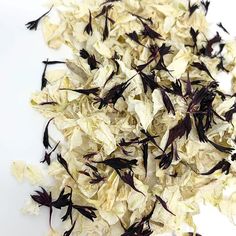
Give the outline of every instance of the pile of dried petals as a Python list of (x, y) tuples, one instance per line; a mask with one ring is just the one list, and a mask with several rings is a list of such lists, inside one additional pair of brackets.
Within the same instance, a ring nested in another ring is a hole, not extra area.
[[(119, 236), (145, 236), (173, 232), (177, 235), (196, 235), (197, 228), (192, 217), (200, 212), (198, 204), (203, 201), (213, 204), (232, 219), (236, 212), (236, 193), (226, 196), (223, 190), (236, 184), (236, 163), (235, 119), (236, 103), (233, 83), (231, 94), (227, 94), (222, 90), (217, 81), (219, 75), (229, 81), (229, 76), (236, 77), (236, 41), (226, 41), (220, 36), (229, 32), (220, 24), (217, 32), (211, 35), (206, 17), (209, 5), (209, 1), (153, 0), (88, 0), (82, 2), (74, 0), (55, 0), (52, 9), (35, 21), (28, 22), (27, 27), (31, 30), (36, 30), (41, 19), (45, 39), (50, 48), (57, 49), (64, 45), (71, 49), (72, 58), (64, 61), (44, 61), (45, 68), (43, 73), (41, 91), (34, 94), (31, 102), (33, 107), (49, 119), (45, 129), (43, 140), (45, 155), (42, 161), (48, 167), (47, 172), (54, 182), (46, 185), (38, 170), (19, 161), (14, 162), (12, 167), (14, 175), (20, 180), (28, 176), (32, 183), (40, 183), (40, 187), (31, 197), (25, 211), (33, 213), (38, 212), (38, 205), (49, 209), (50, 235)], [(64, 233), (54, 229), (52, 215), (55, 209), (61, 210)], [(49, 131), (54, 125), (64, 137), (57, 141)], [(61, 21), (57, 24), (53, 23), (49, 17), (52, 11), (57, 12)], [(191, 233), (184, 233), (184, 223), (192, 228)], [(60, 65), (60, 69), (48, 70), (48, 68)]]

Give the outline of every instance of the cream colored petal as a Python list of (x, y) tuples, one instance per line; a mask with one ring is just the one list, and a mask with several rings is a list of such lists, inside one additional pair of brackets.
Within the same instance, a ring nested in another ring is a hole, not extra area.
[(26, 167), (26, 163), (23, 161), (14, 161), (11, 166), (11, 171), (13, 175), (16, 179), (19, 182), (23, 182), (24, 178), (25, 169)]

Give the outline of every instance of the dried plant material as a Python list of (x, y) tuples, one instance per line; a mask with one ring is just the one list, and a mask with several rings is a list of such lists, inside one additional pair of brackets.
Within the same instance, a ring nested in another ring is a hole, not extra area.
[[(58, 1), (54, 7), (59, 13), (60, 23), (54, 24), (48, 16), (43, 19), (43, 29), (45, 40), (50, 47), (55, 49), (65, 45), (72, 51), (70, 59), (43, 61), (44, 67), (42, 78), (41, 90), (33, 95), (32, 105), (49, 120), (45, 128), (43, 137), (44, 155), (41, 160), (49, 175), (54, 181), (49, 184), (45, 183), (39, 170), (33, 166), (17, 161), (12, 164), (13, 175), (20, 181), (27, 179), (32, 183), (41, 187), (31, 195), (32, 199), (27, 205), (25, 212), (37, 214), (40, 207), (49, 209), (50, 236), (64, 235), (135, 236), (146, 236), (174, 232), (178, 235), (200, 235), (192, 217), (199, 212), (198, 203), (203, 200), (217, 207), (232, 220), (236, 213), (235, 195), (224, 198), (224, 187), (235, 186), (236, 136), (236, 94), (226, 94), (217, 81), (219, 73), (231, 73), (235, 75), (235, 62), (236, 50), (234, 41), (227, 42), (217, 31), (212, 37), (208, 37), (210, 30), (205, 16), (209, 9), (210, 1), (148, 0), (86, 0), (82, 2), (72, 1)], [(52, 218), (54, 209), (62, 211), (61, 219), (64, 223), (61, 231), (55, 229)], [(58, 137), (51, 128), (52, 123), (62, 136)], [(228, 32), (222, 23), (218, 23), (220, 31)], [(190, 229), (182, 232), (182, 226), (187, 223)], [(59, 71), (52, 68), (57, 65), (63, 68)], [(46, 71), (50, 65), (52, 71)], [(235, 78), (232, 88), (235, 90)], [(32, 27), (37, 28), (37, 21)]]
[(43, 173), (41, 169), (37, 166), (33, 165), (27, 165), (25, 162), (21, 161), (14, 161), (11, 166), (11, 170), (12, 174), (17, 180), (18, 182), (22, 182), (25, 180), (26, 180), (32, 185), (38, 185), (43, 183), (44, 179)]
[(24, 161), (14, 161), (11, 166), (11, 171), (13, 175), (16, 179), (17, 181), (22, 182), (24, 178), (24, 174), (26, 165)]
[(27, 29), (31, 30), (35, 30), (36, 31), (38, 27), (39, 22), (47, 15), (48, 15), (50, 11), (51, 11), (53, 6), (49, 9), (49, 10), (37, 19), (33, 21), (31, 21), (27, 23), (26, 24)]

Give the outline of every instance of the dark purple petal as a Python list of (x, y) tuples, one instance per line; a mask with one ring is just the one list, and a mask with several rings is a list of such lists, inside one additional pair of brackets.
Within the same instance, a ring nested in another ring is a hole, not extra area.
[(223, 160), (219, 162), (211, 169), (207, 172), (206, 173), (202, 173), (202, 175), (210, 175), (217, 171), (218, 170), (220, 170), (221, 168), (223, 174), (225, 172), (226, 175), (230, 173), (229, 172), (231, 164), (227, 161), (224, 158)]
[(50, 105), (55, 106), (53, 105), (58, 105), (58, 103), (53, 101), (49, 102), (43, 102), (38, 105), (44, 106), (45, 105)]
[(55, 146), (49, 153), (46, 151), (45, 152), (44, 158), (41, 162), (41, 163), (45, 163), (46, 162), (49, 166), (51, 163), (51, 157), (52, 153), (56, 150), (60, 142), (58, 142)]
[(231, 159), (232, 161), (236, 161), (236, 153), (235, 153), (231, 155)]
[(129, 141), (125, 141), (125, 140), (126, 139), (122, 138), (119, 144), (119, 146), (123, 146), (121, 147), (125, 146), (125, 147), (129, 146), (133, 144), (135, 144), (139, 142), (138, 140), (140, 139), (138, 137)]
[(147, 22), (151, 24), (153, 24), (152, 18), (150, 17), (146, 18), (144, 17), (131, 12), (129, 12), (130, 14), (136, 17), (141, 21), (142, 20)]
[(236, 104), (234, 104), (230, 109), (230, 110), (225, 113), (225, 115), (226, 121), (231, 122), (233, 118), (234, 113), (236, 113)]
[(208, 142), (218, 150), (221, 152), (231, 154), (234, 150), (234, 148), (222, 146), (208, 139)]
[(93, 34), (92, 21), (92, 17), (90, 9), (89, 12), (89, 21), (84, 30), (85, 33), (86, 31), (88, 35), (92, 35)]
[(125, 171), (122, 175), (119, 170), (118, 172), (117, 170), (117, 172), (120, 177), (124, 182), (125, 183), (129, 185), (132, 189), (144, 195), (141, 191), (137, 189), (134, 183), (134, 173), (132, 171), (126, 172)]
[(207, 142), (208, 140), (206, 136), (204, 127), (203, 123), (203, 119), (202, 115), (194, 114), (194, 118), (195, 126), (197, 130), (197, 132), (200, 142)]
[(100, 13), (99, 14), (95, 16), (95, 18), (99, 18), (101, 16), (106, 14), (106, 12), (113, 8), (113, 6), (111, 3), (110, 5), (104, 6), (103, 7)]
[(83, 156), (83, 158), (84, 158), (88, 160), (92, 158), (99, 153), (95, 152), (91, 152), (93, 153), (89, 153)]
[(129, 80), (125, 82), (118, 85), (116, 85), (107, 92), (103, 98), (99, 98), (98, 101), (100, 102), (99, 109), (101, 109), (111, 103), (114, 105), (115, 105), (119, 98), (123, 98), (124, 100), (123, 94), (126, 89), (130, 84)]
[(191, 120), (190, 115), (191, 114), (186, 114), (185, 118), (183, 120), (179, 121), (180, 122), (169, 131), (169, 136), (166, 144), (165, 149), (166, 150), (168, 146), (174, 142), (177, 138), (181, 138), (182, 137), (186, 134), (186, 136), (187, 138), (192, 128)]
[(150, 236), (153, 232), (150, 227), (150, 223), (149, 222), (152, 216), (156, 206), (156, 200), (154, 204), (154, 205), (149, 214), (145, 216), (138, 222), (136, 222), (129, 226), (129, 228), (125, 229), (123, 225), (121, 224), (125, 231), (121, 236)]
[(147, 171), (148, 157), (148, 143), (144, 143), (142, 146), (142, 149), (141, 147), (143, 154), (143, 163), (145, 171), (145, 175), (147, 176)]
[(152, 39), (159, 39), (163, 40), (162, 36), (154, 30), (148, 26), (149, 25), (143, 22), (142, 23), (144, 28), (142, 32), (143, 35), (148, 37)]
[(135, 159), (129, 160), (121, 158), (110, 158), (112, 159), (108, 159), (103, 161), (96, 161), (98, 162), (93, 161), (96, 163), (104, 164), (111, 167), (112, 168), (116, 170), (118, 170), (127, 169), (132, 170), (133, 167), (137, 165), (137, 160)]
[(43, 64), (48, 65), (62, 64), (65, 64), (65, 62), (61, 61), (52, 61), (46, 60), (48, 61), (42, 61)]
[(144, 89), (144, 93), (147, 93), (148, 88), (152, 89), (150, 90), (152, 91), (158, 87), (157, 81), (156, 83), (155, 80), (155, 74), (153, 73), (149, 74), (145, 74), (145, 73), (141, 71), (139, 74), (142, 80), (143, 85)]
[(63, 88), (59, 90), (66, 91), (71, 91), (79, 93), (86, 95), (88, 95), (92, 94), (96, 96), (97, 96), (100, 89), (97, 87), (96, 88), (86, 89), (71, 89)]
[(199, 34), (199, 30), (197, 30), (195, 31), (191, 26), (190, 33), (194, 44), (195, 46), (197, 42), (197, 38)]
[(203, 236), (197, 233), (189, 232), (188, 232), (188, 236)]
[(197, 38), (199, 34), (199, 30), (197, 30), (195, 31), (191, 26), (190, 30), (190, 34), (192, 38), (193, 45), (186, 45), (184, 46), (192, 47), (194, 51), (194, 49), (197, 49), (198, 52), (197, 42)]
[(46, 74), (48, 63), (48, 58), (47, 60), (44, 69), (41, 79), (41, 90), (42, 90), (47, 86), (48, 82), (46, 78)]
[(95, 172), (99, 172), (98, 171), (97, 167), (94, 166), (88, 163), (84, 164), (87, 166)]
[(57, 154), (57, 159), (59, 163), (63, 166), (66, 171), (71, 177), (73, 180), (74, 178), (69, 170), (68, 164), (65, 159), (60, 155), (62, 154)]
[(116, 72), (114, 73), (118, 74), (119, 72), (120, 65), (118, 65), (120, 64), (116, 61), (121, 58), (120, 57), (117, 53), (116, 50), (115, 53), (111, 59), (115, 64), (116, 68)]
[(173, 158), (172, 152), (167, 153), (169, 154), (165, 154), (165, 153), (155, 158), (157, 159), (161, 159), (160, 163), (159, 164), (159, 168), (162, 169), (166, 169), (171, 165)]
[(86, 171), (78, 171), (79, 173), (89, 177), (91, 177), (90, 174)]
[(191, 5), (191, 0), (189, 0), (189, 6), (188, 4), (189, 12), (189, 17), (200, 7), (198, 5), (194, 3), (195, 4)]
[(44, 17), (52, 10), (53, 6), (49, 9), (49, 10), (37, 19), (33, 21), (31, 21), (27, 23), (26, 24), (27, 29), (32, 30), (37, 30), (38, 25), (41, 19)]
[(83, 49), (81, 49), (80, 51), (80, 55), (83, 59), (87, 59), (91, 56), (90, 55), (87, 50)]
[(115, 74), (115, 72), (113, 70), (112, 72), (109, 76), (104, 84), (104, 88), (106, 84), (111, 80), (112, 80)]
[(199, 62), (194, 62), (190, 65), (193, 67), (197, 68), (198, 70), (206, 72), (210, 77), (214, 80), (214, 79), (211, 74), (206, 65), (202, 62), (201, 63)]
[(224, 58), (222, 56), (218, 59), (220, 59), (220, 61), (217, 65), (218, 72), (219, 71), (223, 71), (227, 73), (229, 73), (229, 69), (228, 71), (224, 66)]
[(144, 46), (139, 40), (138, 35), (136, 31), (134, 31), (130, 33), (126, 33), (127, 36), (132, 40), (138, 44), (142, 46)]
[(76, 222), (75, 220), (71, 227), (68, 231), (64, 232), (63, 236), (70, 236), (74, 229)]
[(66, 221), (70, 216), (71, 223), (72, 221), (72, 214), (73, 206), (72, 208), (72, 203), (71, 201), (67, 208), (66, 212), (62, 218), (61, 218), (63, 222)]
[(97, 209), (93, 207), (87, 206), (72, 205), (74, 206), (72, 207), (81, 213), (79, 214), (81, 214), (92, 221), (94, 221), (94, 218), (98, 218), (97, 217), (95, 213), (95, 212)]
[(105, 24), (103, 34), (103, 41), (104, 41), (108, 38), (109, 34), (108, 21), (108, 10), (106, 13), (105, 20)]
[(48, 192), (43, 188), (41, 186), (42, 191), (34, 191), (38, 194), (36, 195), (31, 195), (32, 199), (39, 204), (39, 205), (44, 206), (50, 207), (52, 202), (51, 191), (50, 193), (46, 193)]
[(159, 201), (163, 208), (171, 214), (175, 216), (177, 216), (175, 214), (168, 209), (167, 204), (161, 197), (156, 195), (156, 199)]
[(165, 92), (173, 94), (179, 96), (183, 97), (182, 85), (180, 80), (178, 79), (177, 78), (176, 82), (171, 82), (172, 88), (164, 87)]
[(207, 0), (205, 1), (202, 0), (201, 3), (205, 10), (205, 15), (207, 15), (209, 9), (210, 1)]
[(112, 3), (117, 2), (122, 0), (107, 0), (105, 1), (100, 5), (109, 4), (107, 3)]
[(81, 49), (80, 51), (80, 55), (83, 59), (87, 59), (87, 62), (90, 67), (90, 70), (93, 70), (98, 68), (97, 63), (98, 63), (94, 55), (90, 55), (85, 49)]
[(105, 180), (105, 177), (100, 175), (100, 173), (98, 172), (93, 172), (92, 175), (93, 175), (89, 183), (92, 184), (97, 184)]
[(202, 47), (199, 52), (203, 55), (211, 58), (212, 57), (214, 56), (212, 55), (213, 49), (213, 45), (217, 43), (220, 43), (222, 40), (218, 32), (217, 33), (212, 39), (208, 40), (207, 41), (206, 47)]
[(228, 34), (229, 34), (229, 33), (226, 28), (225, 28), (221, 22), (216, 25), (222, 29), (222, 30)]
[(164, 89), (159, 90), (161, 91), (162, 99), (165, 106), (169, 114), (171, 111), (174, 116), (175, 114), (175, 110), (171, 101), (169, 97), (165, 91)]
[(48, 122), (45, 128), (43, 138), (43, 144), (46, 149), (50, 148), (48, 147), (52, 148), (49, 142), (49, 138), (48, 129), (50, 122), (55, 118), (51, 118)]
[(70, 203), (70, 199), (71, 193), (69, 193), (65, 194), (65, 189), (63, 188), (58, 198), (56, 198), (58, 199), (52, 202), (52, 206), (58, 209), (62, 209), (60, 208), (65, 207), (69, 205)]
[(49, 193), (43, 188), (41, 186), (42, 191), (34, 191), (38, 194), (32, 195), (31, 196), (31, 197), (35, 202), (39, 204), (39, 206), (45, 206), (49, 208), (49, 223), (51, 227), (52, 208), (52, 199), (51, 192)]

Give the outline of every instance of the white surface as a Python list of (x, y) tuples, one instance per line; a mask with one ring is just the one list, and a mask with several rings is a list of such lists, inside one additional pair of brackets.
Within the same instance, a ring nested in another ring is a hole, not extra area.
[[(39, 114), (32, 110), (29, 104), (30, 94), (40, 88), (40, 81), (43, 68), (41, 61), (48, 57), (52, 59), (60, 59), (55, 52), (48, 49), (44, 43), (40, 30), (36, 32), (31, 32), (26, 30), (24, 24), (38, 16), (46, 10), (42, 6), (44, 1), (40, 0), (0, 0), (0, 82), (1, 87), (0, 94), (0, 106), (1, 110), (0, 123), (0, 145), (1, 149), (0, 176), (0, 235), (5, 236), (42, 236), (46, 234), (48, 227), (48, 219), (47, 211), (42, 209), (39, 217), (23, 216), (19, 211), (27, 198), (34, 188), (26, 184), (20, 185), (11, 176), (9, 167), (12, 160), (20, 159), (33, 163), (38, 163), (42, 157), (43, 149), (41, 142), (43, 129), (45, 122)], [(196, 221), (200, 233), (204, 236), (231, 236), (236, 235), (236, 227), (230, 224), (226, 218), (210, 207), (204, 207), (200, 215)], [(232, 32), (232, 35), (236, 35), (236, 29), (234, 25), (236, 19), (235, 10), (236, 4), (235, 0), (212, 0), (209, 17), (217, 22), (222, 21), (225, 27)]]

